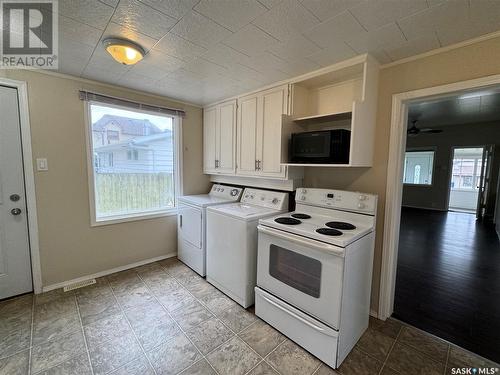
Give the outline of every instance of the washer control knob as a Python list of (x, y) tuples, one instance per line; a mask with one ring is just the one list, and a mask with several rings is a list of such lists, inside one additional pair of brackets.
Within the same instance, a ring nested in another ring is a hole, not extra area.
[(366, 205), (363, 203), (359, 203), (358, 206), (359, 209), (361, 209), (365, 208)]
[(303, 201), (307, 200), (306, 199), (306, 198), (303, 194), (300, 199)]
[(367, 196), (365, 195), (359, 195), (359, 198), (357, 198), (361, 201), (363, 201), (367, 199)]

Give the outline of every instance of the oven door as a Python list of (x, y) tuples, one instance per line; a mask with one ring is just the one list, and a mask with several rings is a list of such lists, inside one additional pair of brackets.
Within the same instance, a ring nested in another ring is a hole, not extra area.
[(259, 224), (257, 279), (257, 285), (263, 289), (301, 310), (315, 317), (326, 324), (335, 329), (339, 329), (340, 314), (344, 261), (342, 248), (263, 226)]

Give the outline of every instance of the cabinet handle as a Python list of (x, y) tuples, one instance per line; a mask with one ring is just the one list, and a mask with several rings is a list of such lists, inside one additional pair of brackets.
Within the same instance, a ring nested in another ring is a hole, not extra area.
[(181, 214), (179, 217), (180, 221), (179, 219), (180, 223), (179, 223), (181, 228), (182, 228), (183, 220), (183, 218)]
[(261, 170), (261, 161), (259, 160), (257, 160), (257, 170)]
[(219, 168), (219, 160), (215, 160), (215, 168)]

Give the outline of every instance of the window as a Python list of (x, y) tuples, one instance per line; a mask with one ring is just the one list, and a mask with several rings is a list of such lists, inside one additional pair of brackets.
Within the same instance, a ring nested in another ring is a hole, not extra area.
[(431, 185), (432, 183), (434, 156), (435, 151), (407, 151), (405, 154), (403, 184), (425, 185)]
[(128, 150), (127, 153), (127, 159), (129, 160), (133, 160), (137, 161), (139, 158), (139, 154), (138, 150)]
[(111, 130), (107, 130), (106, 135), (107, 133), (107, 144), (110, 144), (119, 142), (119, 131)]
[[(177, 127), (180, 120), (175, 116), (131, 109), (124, 107), (89, 101), (89, 150), (93, 160), (89, 161), (92, 179), (91, 183), (91, 205), (94, 211), (93, 225), (132, 220), (154, 216), (165, 215), (175, 209), (175, 198), (177, 193), (179, 164), (177, 154), (178, 146)], [(100, 140), (104, 133), (107, 141), (104, 145)], [(107, 130), (110, 126), (114, 130)]]

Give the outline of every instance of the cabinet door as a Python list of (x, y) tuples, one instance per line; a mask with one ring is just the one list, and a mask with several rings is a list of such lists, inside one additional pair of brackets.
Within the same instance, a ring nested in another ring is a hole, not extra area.
[(236, 125), (236, 100), (219, 105), (219, 119), (217, 122), (217, 135), (218, 145), (216, 150), (218, 163), (217, 171), (220, 173), (225, 173), (227, 174), (234, 173), (235, 169), (235, 159)]
[(283, 86), (267, 91), (262, 94), (262, 108), (261, 112), (262, 120), (262, 137), (261, 141), (262, 145), (260, 169), (260, 173), (266, 175), (284, 175), (286, 169), (281, 166), (281, 137), (282, 115), (287, 113), (288, 90), (288, 86)]
[(212, 107), (204, 110), (203, 127), (203, 141), (204, 169), (204, 173), (215, 173), (216, 171), (215, 161), (217, 157), (216, 154), (217, 142), (216, 138), (217, 116), (217, 107)]
[(258, 122), (258, 96), (254, 95), (239, 99), (238, 131), (238, 144), (237, 142), (238, 161), (237, 174), (256, 174), (256, 146)]

